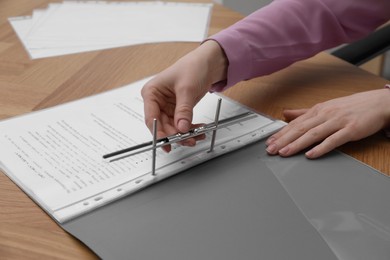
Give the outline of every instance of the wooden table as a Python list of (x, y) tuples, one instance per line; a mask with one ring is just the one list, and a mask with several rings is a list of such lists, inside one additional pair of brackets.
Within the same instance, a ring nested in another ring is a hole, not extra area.
[[(197, 43), (170, 43), (142, 45), (35, 60), (31, 60), (7, 20), (11, 17), (31, 14), (32, 9), (45, 7), (50, 0), (1, 0), (0, 5), (0, 120), (66, 102), (118, 87), (157, 73), (197, 46)], [(255, 109), (276, 118), (281, 118), (282, 108), (296, 108), (309, 107), (319, 102), (333, 98), (371, 89), (382, 88), (386, 81), (326, 54), (322, 53), (306, 61), (298, 62), (289, 68), (272, 75), (241, 83), (227, 91), (226, 94)], [(64, 231), (13, 183), (4, 174), (0, 174), (0, 259), (88, 259), (97, 257), (88, 248)], [(360, 141), (344, 145), (341, 150), (386, 174), (390, 174), (390, 167), (388, 161), (390, 157), (390, 144), (381, 132), (373, 136)], [(213, 34), (239, 20), (242, 15), (215, 4), (209, 32)]]

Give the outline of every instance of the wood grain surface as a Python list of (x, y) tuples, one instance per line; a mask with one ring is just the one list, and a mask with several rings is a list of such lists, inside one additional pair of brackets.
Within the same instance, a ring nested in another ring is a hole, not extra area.
[[(35, 60), (31, 60), (26, 51), (8, 22), (9, 17), (28, 15), (35, 9), (46, 7), (48, 3), (56, 1), (42, 0), (0, 0), (0, 119), (4, 119), (77, 99), (118, 87), (157, 73), (165, 68), (196, 47), (200, 43), (168, 43), (139, 45)], [(241, 83), (227, 91), (227, 95), (260, 112), (282, 119), (281, 113), (284, 108), (296, 108), (309, 107), (319, 102), (365, 90), (382, 88), (386, 81), (324, 53), (310, 59), (297, 63), (286, 69), (274, 74)], [(80, 242), (64, 231), (20, 189), (2, 173), (0, 173), (0, 259), (96, 259), (96, 255)], [(390, 155), (390, 144), (381, 132), (366, 139), (345, 145), (339, 149), (386, 174), (390, 174), (388, 159)], [(239, 20), (241, 15), (219, 5), (214, 5), (209, 31), (210, 35), (215, 33)]]

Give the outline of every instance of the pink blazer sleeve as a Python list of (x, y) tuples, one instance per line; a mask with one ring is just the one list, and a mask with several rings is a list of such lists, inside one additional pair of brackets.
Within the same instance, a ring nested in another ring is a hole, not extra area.
[(365, 36), (376, 28), (390, 19), (390, 0), (274, 0), (272, 3), (260, 9), (228, 28), (214, 35), (210, 39), (217, 41), (224, 50), (229, 61), (227, 83), (213, 85), (212, 91), (221, 91), (241, 81), (272, 73), (290, 65), (295, 62), (312, 56), (323, 50), (348, 42), (356, 40)]

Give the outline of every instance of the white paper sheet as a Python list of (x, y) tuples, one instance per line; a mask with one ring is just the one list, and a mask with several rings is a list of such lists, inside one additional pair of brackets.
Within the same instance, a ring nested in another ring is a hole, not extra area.
[(50, 4), (47, 9), (34, 10), (31, 17), (18, 17), (10, 18), (9, 21), (30, 55), (33, 59), (74, 53), (147, 43), (180, 41), (185, 42), (200, 42), (207, 36), (209, 20), (212, 4), (171, 3), (167, 2), (120, 2), (66, 1), (62, 3)]

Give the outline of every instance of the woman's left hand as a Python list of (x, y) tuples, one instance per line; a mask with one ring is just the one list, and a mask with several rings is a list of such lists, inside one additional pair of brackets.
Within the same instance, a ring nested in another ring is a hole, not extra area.
[(363, 92), (344, 97), (333, 99), (316, 105), (309, 109), (285, 110), (283, 113), (286, 119), (290, 123), (267, 140), (267, 152), (274, 155), (289, 156), (297, 153), (310, 146), (318, 144), (305, 153), (306, 157), (311, 158), (317, 158), (341, 145), (350, 141), (356, 141), (371, 135), (386, 127), (390, 124), (390, 89), (380, 89), (371, 91)]

